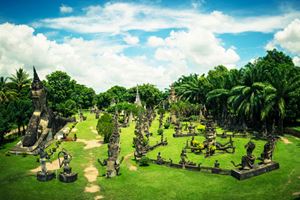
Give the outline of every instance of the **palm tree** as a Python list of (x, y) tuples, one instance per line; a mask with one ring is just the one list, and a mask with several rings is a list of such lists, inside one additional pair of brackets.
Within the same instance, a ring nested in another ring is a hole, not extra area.
[(8, 78), (0, 77), (0, 103), (7, 102), (14, 99), (17, 95), (17, 93), (10, 87), (8, 86), (10, 85), (6, 82)]
[(273, 88), (269, 88), (265, 94), (266, 95), (265, 100), (265, 105), (262, 111), (261, 117), (264, 119), (272, 113), (273, 113), (278, 120), (278, 124), (282, 133), (283, 131), (283, 124), (286, 113), (286, 106), (289, 101), (294, 98), (299, 98), (298, 94), (300, 93), (300, 76), (299, 69), (289, 67), (285, 65), (281, 65), (274, 69), (273, 68), (273, 73), (275, 74), (271, 80), (271, 85), (272, 83)]
[(11, 80), (11, 83), (14, 88), (20, 97), (22, 90), (30, 87), (31, 79), (30, 80), (29, 75), (26, 71), (25, 72), (23, 68), (18, 68), (20, 69), (16, 70), (16, 74), (11, 76), (9, 79)]
[(243, 85), (234, 87), (230, 92), (231, 93), (229, 98), (228, 99), (228, 103), (236, 115), (240, 116), (244, 121), (246, 120), (250, 122), (260, 122), (261, 111), (264, 104), (264, 98), (265, 90), (269, 89), (271, 86), (268, 84), (260, 82), (256, 82), (251, 85), (252, 86), (247, 86)]
[(180, 98), (181, 99), (186, 100), (192, 103), (197, 103), (204, 104), (206, 100), (206, 95), (211, 88), (211, 86), (207, 79), (206, 79), (204, 75), (203, 75), (199, 77), (196, 76), (192, 76), (189, 80), (189, 81), (182, 83), (184, 84), (180, 84), (177, 86), (175, 86), (175, 88)]

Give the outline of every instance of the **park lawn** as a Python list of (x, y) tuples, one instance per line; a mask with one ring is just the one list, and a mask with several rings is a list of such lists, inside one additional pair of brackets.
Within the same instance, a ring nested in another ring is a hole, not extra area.
[[(100, 195), (107, 199), (274, 199), (293, 199), (299, 197), (295, 194), (300, 191), (300, 140), (292, 136), (284, 136), (292, 143), (286, 144), (280, 140), (277, 144), (273, 159), (280, 163), (280, 169), (266, 174), (242, 181), (237, 180), (230, 176), (211, 174), (170, 168), (153, 164), (147, 167), (140, 167), (134, 163), (132, 154), (134, 150), (132, 146), (132, 139), (134, 135), (134, 122), (129, 127), (121, 129), (121, 156), (125, 157), (121, 167), (121, 176), (110, 179), (100, 176), (105, 173), (105, 168), (100, 166), (97, 162), (97, 158), (103, 159), (107, 157), (107, 145), (87, 150), (84, 150), (84, 144), (79, 142), (63, 142), (59, 148), (65, 148), (74, 156), (71, 164), (74, 172), (78, 172), (79, 178), (75, 183), (65, 184), (55, 180), (44, 183), (36, 181), (36, 176), (29, 171), (39, 166), (35, 156), (6, 156), (5, 152), (17, 142), (6, 144), (0, 151), (0, 199), (92, 199), (96, 196)], [(250, 140), (234, 138), (234, 142), (237, 147), (235, 154), (221, 154), (205, 159), (203, 155), (195, 155), (188, 152), (188, 158), (194, 162), (211, 167), (216, 159), (220, 162), (222, 168), (232, 169), (231, 161), (240, 162), (241, 156), (245, 154), (244, 145)], [(157, 152), (161, 152), (162, 157), (178, 162), (180, 158), (180, 153), (188, 138), (173, 138), (173, 127), (163, 131), (168, 140), (169, 145), (158, 148), (147, 154), (150, 158), (156, 158)], [(93, 140), (100, 138), (93, 131), (97, 122), (92, 114), (86, 113), (87, 120), (76, 125), (78, 139)], [(100, 171), (96, 181), (100, 188), (100, 192), (94, 193), (88, 193), (84, 192), (85, 187), (90, 184), (84, 176), (84, 169), (93, 164)], [(150, 144), (154, 144), (161, 139), (157, 134), (158, 120), (156, 119), (150, 129), (153, 135), (150, 139)], [(254, 141), (257, 146), (253, 153), (258, 157), (262, 150), (265, 141)], [(196, 136), (197, 141), (203, 141), (204, 137)], [(228, 140), (217, 138), (222, 143)], [(56, 159), (57, 152), (52, 159)], [(137, 170), (132, 167), (137, 166)]]

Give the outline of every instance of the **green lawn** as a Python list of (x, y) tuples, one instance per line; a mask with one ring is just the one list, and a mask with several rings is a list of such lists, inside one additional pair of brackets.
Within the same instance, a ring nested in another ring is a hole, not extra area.
[[(105, 168), (101, 167), (97, 162), (97, 158), (106, 158), (107, 154), (107, 145), (87, 150), (83, 150), (85, 144), (77, 142), (64, 142), (60, 147), (64, 147), (72, 154), (74, 158), (71, 164), (73, 171), (79, 173), (79, 178), (76, 182), (69, 184), (65, 184), (55, 180), (44, 183), (36, 181), (35, 174), (30, 173), (30, 170), (39, 166), (34, 155), (25, 157), (12, 155), (7, 157), (4, 153), (16, 143), (6, 144), (0, 151), (0, 199), (67, 199), (94, 199), (95, 196), (100, 195), (107, 199), (273, 199), (294, 199), (298, 197), (295, 193), (300, 192), (300, 140), (292, 136), (284, 136), (292, 143), (286, 144), (281, 141), (277, 142), (274, 159), (280, 163), (280, 169), (266, 174), (242, 181), (239, 181), (230, 176), (219, 175), (175, 169), (152, 164), (148, 167), (137, 167), (137, 170), (129, 170), (130, 166), (136, 165), (131, 156), (128, 160), (124, 160), (121, 167), (121, 175), (112, 179), (107, 179), (100, 176), (105, 173)], [(234, 139), (237, 150), (235, 154), (219, 154), (210, 158), (206, 158), (202, 155), (196, 155), (188, 153), (189, 159), (197, 163), (201, 163), (206, 166), (212, 166), (216, 159), (220, 162), (222, 168), (232, 168), (231, 161), (239, 162), (242, 155), (246, 154), (243, 145), (248, 142), (248, 139)], [(157, 152), (161, 152), (162, 156), (167, 159), (172, 158), (174, 162), (178, 162), (180, 158), (180, 152), (185, 144), (187, 138), (172, 138), (173, 128), (164, 131), (168, 139), (168, 146), (160, 147), (149, 153), (148, 156), (152, 158), (156, 158)], [(76, 125), (77, 132), (76, 133), (78, 138), (88, 140), (95, 140), (98, 135), (92, 132), (97, 123), (93, 115), (87, 114), (88, 118), (87, 120)], [(89, 184), (87, 179), (84, 176), (84, 169), (92, 164), (98, 168), (100, 174), (97, 178), (96, 184), (100, 185), (100, 192), (94, 193), (88, 193), (84, 192), (85, 187)], [(122, 129), (121, 136), (121, 156), (125, 156), (133, 152), (132, 143), (132, 138), (134, 135), (134, 123), (130, 127)], [(154, 133), (150, 140), (152, 145), (161, 139), (157, 134), (158, 121), (156, 120), (150, 130)], [(264, 143), (263, 141), (255, 141), (256, 144), (255, 155), (259, 156), (262, 150)], [(195, 138), (200, 141), (204, 141), (204, 137), (200, 137)], [(217, 139), (221, 142), (226, 142), (226, 140)], [(57, 155), (56, 153), (52, 159), (56, 159)]]

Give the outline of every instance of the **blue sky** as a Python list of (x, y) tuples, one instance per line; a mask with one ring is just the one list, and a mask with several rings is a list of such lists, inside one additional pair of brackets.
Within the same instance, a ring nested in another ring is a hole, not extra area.
[(205, 73), (217, 65), (222, 64), (230, 68), (239, 68), (265, 54), (266, 49), (278, 48), (291, 56), (296, 64), (300, 64), (300, 2), (296, 0), (271, 0), (267, 1), (255, 0), (232, 0), (228, 1), (216, 0), (196, 0), (184, 1), (180, 0), (134, 1), (95, 1), (81, 0), (75, 1), (67, 0), (25, 0), (0, 0), (0, 75), (9, 75), (20, 67), (30, 70), (31, 66), (35, 65), (42, 77), (56, 70), (63, 70), (67, 72), (78, 81), (92, 87), (97, 91), (103, 91), (114, 85), (122, 85), (129, 87), (146, 82), (152, 83), (161, 88), (167, 87), (181, 75), (192, 73)]

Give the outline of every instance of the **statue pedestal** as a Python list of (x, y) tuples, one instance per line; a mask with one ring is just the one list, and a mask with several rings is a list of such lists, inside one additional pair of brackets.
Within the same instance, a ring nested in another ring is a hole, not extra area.
[(49, 171), (45, 174), (40, 171), (38, 172), (37, 173), (37, 180), (43, 182), (49, 181), (53, 179), (54, 177), (55, 179), (55, 174), (56, 173), (52, 172)]
[(65, 167), (64, 172), (60, 172), (59, 176), (59, 180), (62, 182), (69, 183), (76, 181), (77, 179), (78, 174), (76, 173), (72, 173), (71, 170), (73, 168), (66, 168)]
[(231, 175), (237, 179), (240, 180), (242, 180), (250, 178), (254, 176), (257, 176), (274, 170), (279, 169), (279, 163), (273, 162), (272, 162), (268, 164), (260, 164), (256, 167), (252, 169), (247, 170), (243, 170), (237, 169), (231, 170)]

